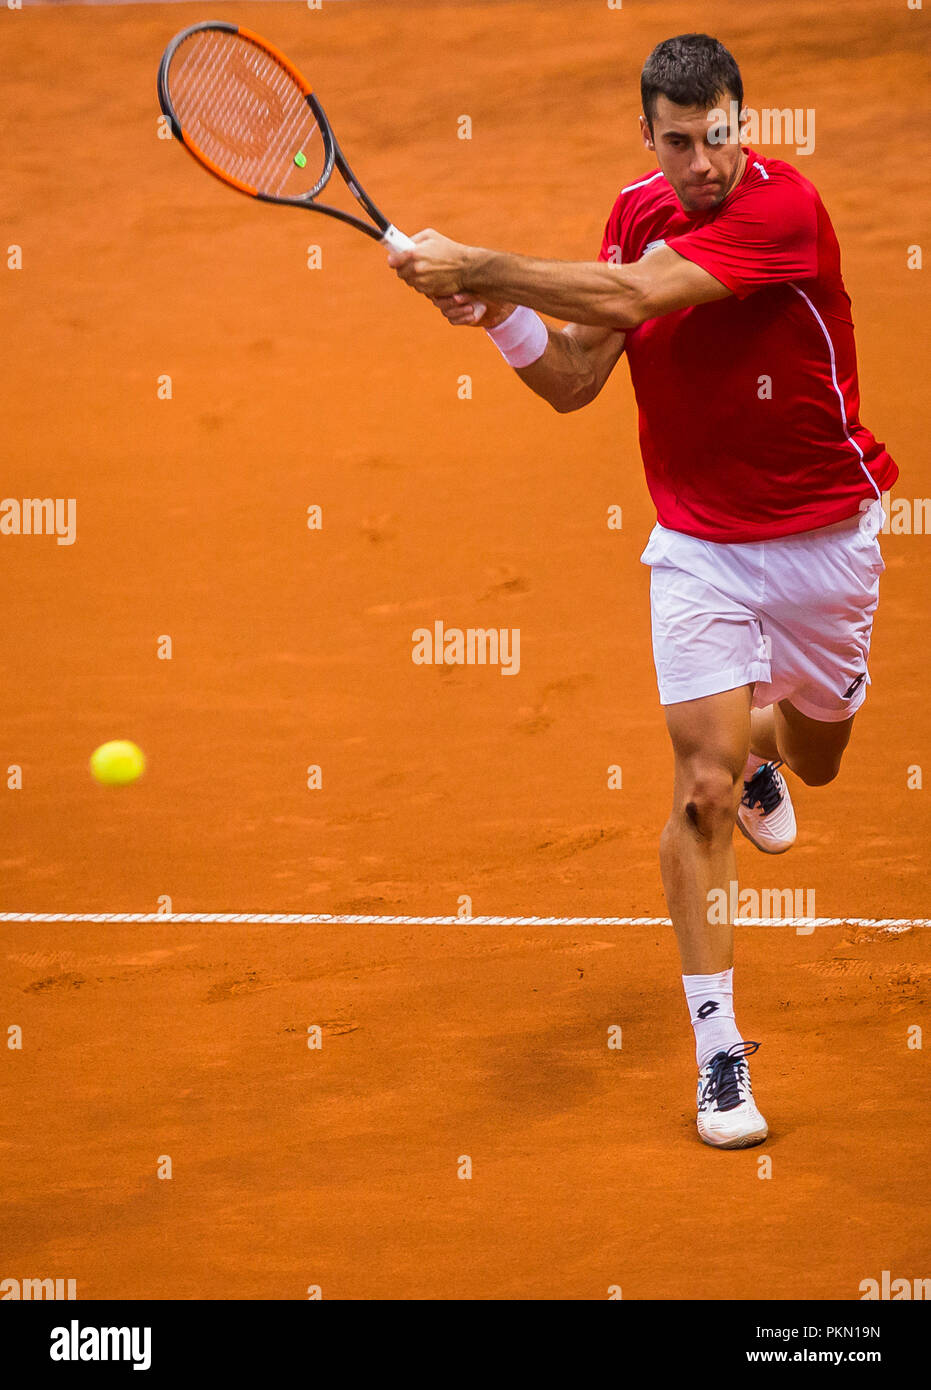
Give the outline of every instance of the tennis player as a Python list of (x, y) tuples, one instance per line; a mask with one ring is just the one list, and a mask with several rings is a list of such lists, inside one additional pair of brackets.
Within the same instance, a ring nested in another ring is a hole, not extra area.
[[(526, 385), (561, 413), (577, 410), (595, 398), (625, 352), (639, 407), (641, 453), (658, 520), (641, 559), (650, 567), (653, 645), (659, 692), (675, 756), (673, 807), (659, 846), (663, 883), (677, 937), (699, 1068), (698, 1132), (712, 1146), (737, 1149), (762, 1142), (769, 1131), (753, 1097), (747, 1059), (760, 1044), (745, 1041), (735, 1022), (733, 983), (733, 925), (718, 922), (708, 905), (736, 879), (733, 825), (766, 854), (784, 853), (796, 839), (796, 822), (784, 768), (814, 787), (835, 779), (869, 680), (867, 658), (883, 563), (876, 535), (883, 520), (880, 496), (898, 477), (896, 462), (860, 421), (854, 332), (836, 235), (816, 188), (792, 166), (739, 145), (739, 133), (719, 118), (744, 106), (738, 64), (720, 42), (704, 34), (685, 34), (658, 44), (641, 72), (641, 137), (660, 165), (622, 189), (608, 218), (598, 262), (545, 261), (458, 244), (429, 229), (415, 236), (415, 250), (389, 256), (402, 280), (433, 299), (453, 325), (473, 324), (475, 301), (487, 303), (482, 326)], [(535, 310), (567, 321), (562, 329), (545, 326)]]

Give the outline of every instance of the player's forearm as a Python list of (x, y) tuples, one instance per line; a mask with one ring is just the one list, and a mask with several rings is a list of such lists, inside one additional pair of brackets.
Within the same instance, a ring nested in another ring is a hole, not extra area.
[(625, 267), (596, 262), (581, 263), (542, 260), (472, 247), (462, 277), (462, 288), (477, 297), (514, 302), (567, 321), (590, 325), (632, 329), (644, 320), (642, 292), (633, 276), (625, 273)]
[(517, 374), (528, 387), (560, 413), (567, 413), (588, 404), (597, 395), (600, 384), (593, 366), (578, 345), (561, 331), (549, 327), (547, 346), (542, 356), (527, 367), (517, 369)]

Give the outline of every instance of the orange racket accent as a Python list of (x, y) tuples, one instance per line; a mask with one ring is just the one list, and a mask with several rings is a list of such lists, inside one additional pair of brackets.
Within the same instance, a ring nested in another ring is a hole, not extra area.
[[(225, 184), (257, 200), (300, 207), (327, 215), (394, 249), (413, 245), (378, 208), (359, 183), (338, 146), (323, 109), (306, 80), (277, 47), (247, 27), (210, 20), (187, 27), (175, 35), (162, 53), (157, 76), (158, 100), (174, 134), (194, 158)], [(369, 220), (365, 220), (346, 210), (316, 201), (335, 169)]]
[(308, 85), (303, 77), (278, 48), (253, 31), (243, 26), (237, 26), (238, 34), (255, 44), (266, 52), (286, 70), (300, 88), (305, 97), (312, 93), (312, 88)]
[(223, 170), (205, 153), (195, 143), (182, 126), (182, 140), (188, 152), (193, 154), (196, 148), (195, 157), (220, 179), (237, 189), (253, 197), (257, 196), (258, 191), (255, 187), (237, 179)]

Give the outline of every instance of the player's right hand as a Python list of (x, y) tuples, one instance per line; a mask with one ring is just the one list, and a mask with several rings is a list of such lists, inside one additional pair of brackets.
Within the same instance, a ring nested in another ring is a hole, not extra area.
[[(499, 326), (513, 311), (516, 305), (484, 301), (466, 293), (461, 292), (450, 296), (430, 296), (431, 300), (442, 313), (449, 323), (455, 326), (470, 326), (488, 329)], [(477, 321), (475, 317), (474, 306), (483, 303), (487, 306), (484, 313)]]

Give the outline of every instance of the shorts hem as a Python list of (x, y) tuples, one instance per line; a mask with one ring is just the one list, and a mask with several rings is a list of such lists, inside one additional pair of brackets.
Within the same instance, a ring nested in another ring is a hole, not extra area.
[(865, 685), (859, 699), (842, 709), (835, 709), (831, 710), (820, 707), (810, 701), (791, 695), (783, 697), (797, 710), (802, 714), (818, 722), (844, 722), (853, 716), (865, 703), (866, 695)]
[(743, 667), (737, 667), (702, 677), (684, 678), (671, 682), (658, 680), (661, 707), (714, 695), (758, 682), (770, 683), (771, 679), (771, 669), (767, 663), (755, 662)]

